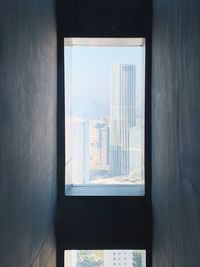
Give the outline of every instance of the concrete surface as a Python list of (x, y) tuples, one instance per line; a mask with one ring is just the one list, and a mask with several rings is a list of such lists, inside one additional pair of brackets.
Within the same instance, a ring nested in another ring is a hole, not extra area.
[(191, 1), (183, 0), (166, 1), (154, 0), (153, 13), (154, 13), (153, 26), (152, 89), (152, 166), (153, 174), (152, 179), (153, 215), (154, 226), (153, 235), (153, 267), (196, 267), (200, 266), (200, 248), (199, 244), (200, 238), (200, 2), (196, 0)]
[(55, 5), (53, 0), (32, 1), (20, 0), (0, 1), (0, 129), (0, 166), (1, 170), (0, 177), (0, 267), (17, 267), (40, 266), (55, 267), (55, 252), (54, 219), (56, 200), (56, 71), (57, 67), (56, 50), (56, 38)]

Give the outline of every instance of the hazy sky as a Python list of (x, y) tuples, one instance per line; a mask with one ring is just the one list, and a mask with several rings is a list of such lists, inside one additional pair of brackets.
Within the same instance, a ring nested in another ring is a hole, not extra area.
[(136, 99), (139, 103), (141, 99), (141, 90), (142, 58), (143, 48), (137, 47), (95, 47), (73, 46), (72, 48), (68, 47), (65, 47), (65, 70), (71, 68), (72, 72), (71, 76), (72, 78), (72, 97), (86, 98), (87, 99), (89, 98), (109, 103), (109, 94), (110, 72), (110, 66), (113, 64), (120, 64), (118, 63), (127, 64), (136, 64)]

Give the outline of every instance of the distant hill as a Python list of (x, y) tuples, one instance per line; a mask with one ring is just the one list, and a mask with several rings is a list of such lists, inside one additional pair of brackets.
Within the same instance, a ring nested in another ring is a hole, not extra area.
[(85, 118), (95, 118), (103, 116), (108, 116), (109, 114), (109, 107), (108, 103), (96, 100), (90, 98), (86, 99), (82, 98), (74, 98), (72, 102), (72, 112), (73, 116), (79, 116)]

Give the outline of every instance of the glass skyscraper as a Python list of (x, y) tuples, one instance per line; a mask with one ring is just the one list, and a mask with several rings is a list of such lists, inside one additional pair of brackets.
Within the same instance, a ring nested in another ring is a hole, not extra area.
[(130, 143), (131, 133), (130, 129), (135, 126), (136, 121), (135, 92), (135, 88), (136, 74), (135, 65), (131, 64), (115, 64), (111, 66), (110, 93), (110, 122), (109, 155), (109, 167), (111, 176), (128, 176), (130, 173), (131, 160), (129, 151), (130, 149)]

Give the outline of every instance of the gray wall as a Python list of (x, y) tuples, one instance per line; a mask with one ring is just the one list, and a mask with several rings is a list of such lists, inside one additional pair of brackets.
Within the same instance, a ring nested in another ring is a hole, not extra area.
[(195, 0), (191, 1), (185, 0), (154, 0), (153, 38), (152, 73), (152, 132), (153, 144), (152, 151), (153, 163), (152, 167), (153, 173), (152, 189), (153, 203), (154, 232), (153, 237), (153, 267), (171, 266), (180, 267), (195, 267), (200, 266), (200, 247), (199, 243), (200, 239), (200, 0)]
[(54, 0), (36, 0), (32, 1), (22, 0), (0, 1), (0, 128), (0, 168), (1, 172), (0, 177), (0, 266), (4, 267), (55, 266), (54, 216), (56, 203), (56, 80), (57, 59), (56, 54), (56, 28)]

